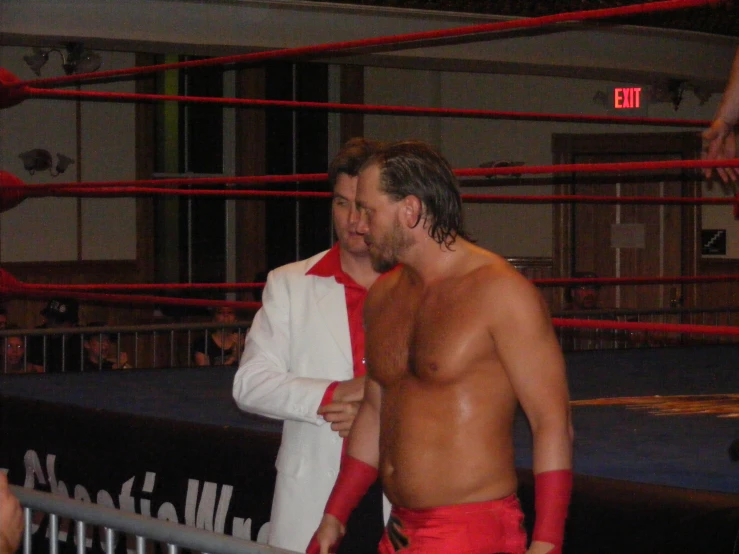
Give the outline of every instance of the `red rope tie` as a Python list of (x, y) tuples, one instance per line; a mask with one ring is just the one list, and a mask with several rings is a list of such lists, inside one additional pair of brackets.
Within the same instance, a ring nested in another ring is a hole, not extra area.
[(23, 101), (27, 94), (29, 88), (21, 84), (21, 80), (8, 71), (0, 67), (0, 109), (13, 106)]
[(16, 206), (26, 198), (26, 190), (28, 185), (15, 176), (5, 171), (0, 171), (0, 213), (10, 209)]
[(139, 75), (170, 70), (242, 63), (254, 63), (269, 60), (302, 57), (359, 49), (377, 48), (382, 46), (406, 44), (409, 48), (413, 48), (417, 42), (458, 37), (482, 35), (493, 32), (540, 27), (571, 22), (594, 20), (677, 10), (719, 4), (726, 0), (665, 0), (620, 7), (569, 12), (552, 15), (446, 29), (355, 40), (237, 55), (141, 67), (40, 79), (8, 84), (11, 89), (22, 85), (51, 87), (71, 83), (96, 81), (118, 77)]

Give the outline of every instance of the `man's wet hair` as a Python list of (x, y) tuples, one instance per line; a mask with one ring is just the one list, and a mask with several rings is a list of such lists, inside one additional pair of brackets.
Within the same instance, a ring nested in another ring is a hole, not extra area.
[(383, 191), (395, 200), (401, 200), (408, 196), (416, 196), (422, 203), (422, 211), (415, 226), (422, 222), (428, 225), (428, 235), (438, 243), (450, 247), (458, 237), (468, 240), (473, 240), (464, 229), (462, 205), (458, 181), (448, 161), (439, 153), (426, 143), (419, 141), (403, 141), (390, 144), (369, 159), (365, 165), (377, 164), (380, 169), (380, 184)]
[(367, 159), (377, 152), (382, 148), (383, 143), (379, 141), (359, 137), (355, 137), (347, 141), (341, 148), (330, 164), (328, 170), (328, 179), (331, 189), (333, 189), (340, 174), (346, 174), (352, 177), (356, 177), (360, 169)]

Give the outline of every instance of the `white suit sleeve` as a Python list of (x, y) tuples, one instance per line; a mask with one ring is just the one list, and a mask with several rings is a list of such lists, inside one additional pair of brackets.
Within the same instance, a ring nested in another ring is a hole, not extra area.
[(323, 378), (315, 378), (294, 374), (291, 343), (296, 338), (291, 336), (291, 299), (285, 272), (277, 270), (268, 275), (267, 282), (263, 292), (263, 305), (256, 315), (246, 337), (243, 354), (233, 383), (233, 397), (241, 410), (275, 419), (303, 421), (320, 425), (326, 423), (316, 412), (327, 388), (333, 381)]

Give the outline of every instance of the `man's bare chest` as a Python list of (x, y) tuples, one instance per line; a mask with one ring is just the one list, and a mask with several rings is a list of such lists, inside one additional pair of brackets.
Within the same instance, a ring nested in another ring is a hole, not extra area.
[(371, 370), (379, 381), (391, 382), (408, 375), (424, 379), (431, 379), (452, 377), (455, 372), (465, 367), (480, 348), (482, 340), (489, 348), (489, 340), (474, 304), (467, 301), (455, 302), (452, 294), (447, 297), (436, 295), (410, 299), (387, 308), (380, 319), (368, 329), (367, 342), (367, 355)]

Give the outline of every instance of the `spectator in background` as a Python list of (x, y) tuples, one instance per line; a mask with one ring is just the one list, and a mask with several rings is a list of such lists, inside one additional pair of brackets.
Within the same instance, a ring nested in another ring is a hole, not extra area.
[[(131, 367), (128, 363), (127, 352), (118, 351), (116, 343), (110, 333), (100, 332), (94, 332), (85, 335), (85, 339), (83, 344), (85, 352), (84, 365), (84, 371), (95, 371), (115, 369), (127, 369)], [(95, 322), (88, 325), (88, 327), (103, 327), (107, 324), (103, 322)]]
[[(232, 329), (224, 327), (207, 332), (205, 337), (194, 342), (192, 348), (192, 358), (196, 366), (236, 366), (240, 358), (241, 346), (239, 340), (239, 334)], [(236, 322), (236, 315), (233, 308), (223, 306), (213, 309), (213, 320), (218, 323), (229, 324)]]
[[(600, 308), (599, 303), (599, 292), (600, 286), (596, 284), (578, 284), (568, 287), (566, 292), (567, 300), (571, 310), (579, 311), (584, 310), (595, 310)], [(594, 272), (576, 272), (572, 275), (574, 279), (594, 279), (598, 277)]]
[(36, 336), (29, 337), (27, 348), (27, 359), (29, 371), (50, 373), (57, 372), (81, 372), (83, 360), (81, 338), (76, 334), (61, 334), (65, 331), (73, 331), (78, 325), (78, 302), (73, 299), (58, 298), (50, 300), (40, 314), (44, 319), (44, 323), (37, 328), (42, 329), (58, 329), (60, 334)]
[[(19, 335), (11, 335), (5, 337), (3, 341), (5, 348), (2, 361), (4, 373), (23, 373), (27, 371), (25, 356), (25, 346), (23, 337)], [(19, 329), (14, 325), (8, 325), (3, 329), (10, 330)]]
[[(735, 127), (739, 121), (739, 49), (737, 49), (732, 66), (728, 83), (723, 94), (720, 106), (710, 127), (702, 133), (703, 144), (702, 159), (714, 160), (736, 159), (736, 140)], [(737, 168), (732, 168), (704, 169), (704, 175), (708, 180), (715, 170), (723, 182), (735, 185), (737, 181)]]
[(3, 471), (0, 471), (0, 554), (12, 554), (18, 550), (21, 540), (24, 527), (23, 511), (17, 498), (10, 491), (6, 475)]

